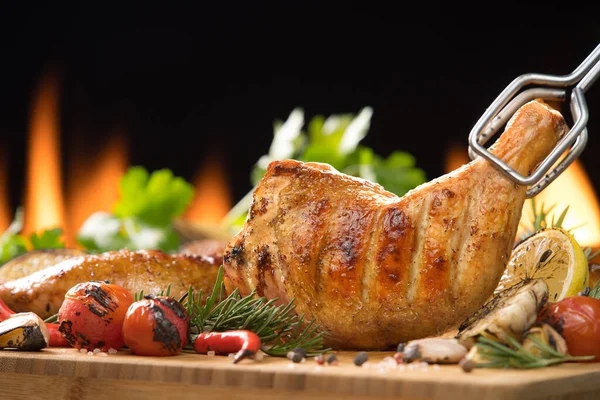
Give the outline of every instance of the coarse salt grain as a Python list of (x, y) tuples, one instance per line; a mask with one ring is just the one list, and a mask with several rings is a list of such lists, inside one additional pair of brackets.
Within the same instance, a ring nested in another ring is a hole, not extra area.
[(215, 351), (208, 351), (207, 354), (209, 356), (215, 356), (216, 352), (215, 354)]
[(101, 349), (97, 348), (96, 347), (93, 351), (93, 353), (97, 354), (97, 353), (101, 352)]
[(99, 352), (98, 355), (101, 356), (108, 356), (108, 353), (104, 352)]
[(87, 349), (83, 348), (82, 348), (78, 351), (83, 354), (87, 353)]
[(384, 358), (382, 362), (385, 366), (388, 366), (392, 368), (395, 368), (397, 364), (396, 360), (392, 357), (388, 356)]
[(117, 352), (117, 350), (113, 348), (110, 348), (108, 351), (109, 354), (116, 354)]
[(88, 351), (87, 354), (88, 356), (92, 356), (95, 354), (91, 351)]
[(229, 353), (228, 356), (228, 358), (232, 359), (235, 358), (235, 353)]

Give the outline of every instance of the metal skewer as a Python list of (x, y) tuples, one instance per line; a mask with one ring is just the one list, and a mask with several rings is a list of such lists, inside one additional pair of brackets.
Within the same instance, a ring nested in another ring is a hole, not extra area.
[[(530, 187), (527, 191), (527, 198), (534, 197), (559, 176), (581, 153), (587, 143), (588, 135), (586, 127), (589, 116), (584, 94), (600, 75), (600, 45), (598, 45), (582, 63), (570, 75), (558, 76), (532, 73), (521, 75), (511, 82), (500, 94), (480, 118), (471, 131), (469, 137), (469, 154), (472, 159), (481, 156), (491, 163), (517, 184)], [(570, 87), (570, 107), (574, 123), (568, 133), (562, 138), (554, 149), (529, 177), (524, 177), (491, 153), (484, 146), (522, 105), (536, 98), (565, 101)], [(535, 85), (539, 86), (524, 91), (516, 95), (526, 85)], [(566, 156), (553, 168), (554, 165), (568, 149)]]

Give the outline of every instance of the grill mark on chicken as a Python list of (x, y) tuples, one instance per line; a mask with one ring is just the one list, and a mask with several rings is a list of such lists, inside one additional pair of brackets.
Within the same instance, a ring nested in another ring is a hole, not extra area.
[(377, 266), (371, 271), (376, 277), (377, 284), (374, 289), (380, 302), (390, 297), (406, 297), (410, 281), (409, 268), (411, 264), (411, 250), (414, 244), (412, 235), (413, 223), (404, 210), (397, 203), (392, 203), (382, 210), (381, 216), (377, 223), (381, 228), (377, 242), (372, 245), (378, 250), (374, 258)]
[(407, 295), (407, 299), (410, 304), (414, 301), (418, 287), (417, 280), (420, 271), (424, 265), (424, 259), (423, 261), (425, 243), (424, 236), (424, 232), (429, 224), (428, 223), (429, 215), (431, 207), (432, 199), (429, 197), (424, 199), (419, 208), (418, 213), (415, 219), (417, 220), (416, 226), (414, 243), (412, 249), (413, 249), (408, 278), (406, 282), (408, 286)]
[(363, 268), (363, 275), (361, 283), (361, 294), (360, 298), (363, 304), (368, 304), (371, 298), (370, 292), (375, 290), (376, 280), (380, 266), (380, 262), (378, 258), (379, 230), (372, 228), (380, 225), (384, 215), (384, 211), (383, 210), (376, 213), (366, 241), (367, 245), (367, 251), (365, 255), (365, 260)]
[(456, 299), (459, 295), (460, 278), (462, 273), (462, 267), (466, 261), (463, 258), (467, 243), (466, 236), (466, 230), (460, 228), (467, 226), (471, 216), (470, 211), (473, 206), (473, 196), (467, 195), (458, 206), (464, 211), (460, 213), (459, 217), (454, 228), (456, 227), (459, 229), (453, 230), (454, 234), (452, 239), (452, 259), (453, 265), (452, 272), (452, 294)]

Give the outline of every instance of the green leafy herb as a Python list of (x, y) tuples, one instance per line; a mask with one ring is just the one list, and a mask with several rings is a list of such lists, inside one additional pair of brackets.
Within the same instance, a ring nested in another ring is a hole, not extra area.
[(588, 356), (581, 356), (575, 357), (561, 354), (545, 343), (532, 336), (528, 338), (532, 341), (539, 352), (532, 352), (527, 350), (515, 339), (511, 337), (506, 338), (508, 343), (504, 344), (480, 335), (475, 345), (478, 355), (485, 361), (476, 363), (472, 366), (476, 368), (507, 368), (528, 369), (545, 367), (571, 361), (581, 361), (593, 359), (594, 355)]
[(22, 208), (18, 208), (14, 219), (9, 227), (0, 237), (0, 265), (29, 251), (43, 249), (64, 248), (65, 244), (62, 237), (63, 233), (62, 229), (56, 228), (42, 231), (38, 233), (33, 233), (28, 236), (21, 234), (24, 218), (24, 213)]
[(114, 208), (113, 213), (99, 212), (93, 214), (84, 222), (78, 234), (78, 241), (89, 253), (97, 253), (126, 248), (131, 250), (148, 249), (156, 249), (169, 252), (179, 249), (180, 242), (173, 226), (174, 219), (182, 214), (189, 204), (193, 196), (193, 186), (180, 177), (175, 177), (169, 169), (162, 169), (150, 173), (142, 167), (137, 166), (129, 168), (119, 183), (119, 199)]
[(196, 333), (235, 330), (243, 329), (252, 331), (260, 337), (262, 344), (261, 351), (273, 356), (284, 356), (291, 350), (298, 347), (304, 348), (309, 356), (320, 354), (330, 349), (323, 349), (323, 340), (324, 332), (319, 331), (320, 325), (313, 320), (305, 322), (303, 315), (295, 314), (295, 305), (293, 301), (285, 305), (276, 305), (277, 299), (267, 300), (263, 297), (258, 297), (255, 291), (246, 296), (241, 296), (236, 288), (229, 296), (224, 297), (225, 291), (223, 283), (223, 266), (218, 271), (217, 278), (211, 294), (205, 300), (202, 292), (196, 294), (191, 288), (186, 296), (186, 308), (191, 320), (190, 325)]
[[(318, 114), (309, 121), (306, 132), (302, 130), (304, 125), (304, 114), (301, 108), (294, 109), (285, 122), (276, 121), (274, 125), (274, 136), (268, 153), (259, 158), (251, 173), (251, 183), (256, 186), (265, 173), (270, 162), (285, 159), (295, 159), (307, 162), (320, 162), (329, 164), (341, 172), (379, 183), (387, 190), (400, 196), (427, 180), (423, 170), (416, 167), (415, 159), (411, 154), (396, 150), (386, 157), (379, 156), (370, 148), (359, 143), (367, 136), (373, 111), (371, 107), (365, 107), (357, 114), (338, 114), (327, 117)], [(234, 232), (243, 226), (252, 197), (253, 189), (232, 208), (223, 223)]]

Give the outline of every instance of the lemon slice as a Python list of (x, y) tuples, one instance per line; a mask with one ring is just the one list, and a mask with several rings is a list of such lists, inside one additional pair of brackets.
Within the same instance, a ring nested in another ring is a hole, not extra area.
[(517, 245), (513, 250), (505, 271), (496, 290), (497, 293), (521, 281), (533, 278), (543, 278), (548, 286), (548, 301), (555, 302), (567, 297), (576, 295), (587, 287), (589, 279), (589, 272), (587, 259), (584, 252), (573, 236), (563, 228), (546, 228), (537, 232)]

